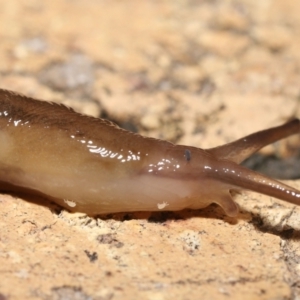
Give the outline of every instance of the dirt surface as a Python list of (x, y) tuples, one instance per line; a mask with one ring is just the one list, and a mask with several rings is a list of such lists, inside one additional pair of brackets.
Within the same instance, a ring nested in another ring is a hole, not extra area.
[[(299, 117), (300, 75), (300, 3), (293, 0), (254, 1), (250, 0), (127, 1), (36, 1), (1, 1), (0, 87), (43, 99), (64, 103), (83, 113), (108, 118), (125, 128), (145, 135), (204, 148), (220, 145), (256, 131), (280, 124), (294, 117)], [(242, 210), (236, 219), (226, 217), (219, 207), (213, 206), (197, 211), (149, 213), (124, 213), (92, 218), (79, 213), (71, 214), (44, 200), (0, 194), (0, 299), (149, 299), (153, 300), (174, 299), (300, 299), (300, 208), (266, 196), (246, 192), (235, 197)], [(294, 137), (266, 148), (249, 164), (254, 165), (266, 154), (272, 154), (277, 164), (269, 169), (270, 175), (299, 178), (299, 163), (296, 157), (299, 147), (299, 137)], [(300, 189), (300, 182), (295, 180), (287, 183)]]

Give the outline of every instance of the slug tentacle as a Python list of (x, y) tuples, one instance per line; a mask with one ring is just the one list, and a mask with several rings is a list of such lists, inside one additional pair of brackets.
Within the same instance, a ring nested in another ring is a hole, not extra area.
[(205, 150), (199, 148), (180, 145), (131, 133), (118, 127), (109, 121), (82, 115), (62, 105), (38, 100), (0, 89), (0, 188), (38, 193), (46, 196), (60, 205), (72, 211), (80, 211), (92, 215), (117, 212), (135, 211), (197, 209), (205, 207), (213, 203), (219, 204), (228, 216), (236, 216), (239, 209), (229, 194), (231, 190), (247, 189), (279, 198), (300, 206), (300, 191), (237, 164), (242, 161), (263, 146), (295, 133), (299, 133), (300, 123), (298, 119), (281, 126), (258, 132), (223, 146)]
[(231, 217), (235, 217), (237, 216), (239, 212), (239, 208), (232, 198), (228, 191), (228, 194), (223, 194), (218, 197), (218, 199), (215, 203), (221, 206), (227, 216)]
[(219, 172), (214, 173), (213, 176), (224, 183), (230, 184), (233, 187), (232, 190), (244, 189), (249, 190), (267, 195), (278, 198), (284, 200), (293, 204), (300, 205), (300, 191), (276, 180), (270, 178), (264, 175), (254, 171), (248, 169), (242, 166), (236, 164), (230, 161), (223, 161), (221, 170), (219, 167)]
[(207, 151), (216, 157), (220, 159), (227, 159), (236, 163), (240, 163), (259, 150), (263, 147), (267, 145), (275, 142), (279, 140), (287, 137), (293, 134), (300, 133), (300, 122), (297, 118), (293, 120), (280, 126), (260, 131), (242, 138), (230, 143), (220, 146), (213, 148), (207, 149)]

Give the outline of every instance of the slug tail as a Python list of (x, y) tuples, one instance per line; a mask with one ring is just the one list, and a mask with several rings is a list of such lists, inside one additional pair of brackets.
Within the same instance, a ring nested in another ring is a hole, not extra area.
[(295, 119), (283, 125), (258, 132), (219, 147), (212, 148), (205, 150), (219, 159), (226, 159), (236, 163), (240, 163), (256, 152), (263, 147), (270, 144), (294, 134), (300, 133), (300, 119)]

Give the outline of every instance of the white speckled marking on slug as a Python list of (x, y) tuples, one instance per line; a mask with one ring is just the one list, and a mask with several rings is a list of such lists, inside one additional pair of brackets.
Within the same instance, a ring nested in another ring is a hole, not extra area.
[(163, 209), (169, 205), (167, 202), (162, 202), (164, 203), (158, 203), (157, 205), (158, 209)]
[(64, 201), (67, 205), (71, 207), (75, 207), (76, 206), (76, 202), (72, 201), (73, 200), (64, 199)]

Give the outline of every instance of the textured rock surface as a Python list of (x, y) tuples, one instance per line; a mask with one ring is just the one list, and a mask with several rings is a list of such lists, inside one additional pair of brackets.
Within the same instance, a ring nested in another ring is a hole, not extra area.
[[(255, 131), (279, 124), (299, 114), (300, 21), (299, 16), (300, 3), (292, 0), (254, 1), (249, 0), (221, 1), (73, 1), (1, 0), (0, 86), (40, 98), (65, 103), (84, 113), (109, 118), (126, 128), (146, 135), (205, 148), (219, 145)], [(242, 210), (237, 219), (227, 218), (219, 207), (213, 206), (200, 211), (118, 214), (93, 218), (80, 214), (71, 214), (41, 199), (0, 194), (0, 299), (155, 299), (298, 299), (300, 295), (300, 208), (266, 196), (246, 192), (235, 197)], [(299, 147), (299, 136), (266, 148), (263, 153), (292, 160)], [(290, 180), (289, 184), (300, 188), (300, 182)], [(291, 170), (300, 164), (293, 160)]]

